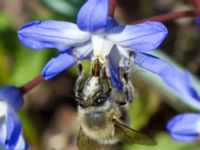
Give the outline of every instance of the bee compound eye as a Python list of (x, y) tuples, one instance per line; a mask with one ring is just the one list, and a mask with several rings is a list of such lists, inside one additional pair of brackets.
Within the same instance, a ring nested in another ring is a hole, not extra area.
[(95, 102), (95, 105), (98, 106), (103, 104), (107, 99), (107, 97), (103, 96), (99, 97), (98, 97)]
[(81, 101), (78, 105), (84, 108), (84, 106), (82, 102)]

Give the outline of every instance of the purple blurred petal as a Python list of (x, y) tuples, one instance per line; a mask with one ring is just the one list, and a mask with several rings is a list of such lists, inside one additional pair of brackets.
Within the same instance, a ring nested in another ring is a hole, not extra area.
[(0, 114), (0, 147), (4, 147), (5, 146), (6, 136), (7, 138), (7, 133), (6, 122), (5, 124), (6, 120), (5, 122), (6, 118), (5, 120), (6, 117), (5, 117), (7, 113), (8, 106), (6, 102), (1, 102), (0, 100), (0, 111), (1, 109)]
[(200, 26), (200, 16), (199, 16), (195, 18), (196, 24)]
[(188, 142), (193, 140), (199, 136), (199, 131), (198, 131), (200, 128), (200, 114), (198, 113), (183, 113), (185, 114), (180, 114), (172, 118), (168, 123), (166, 128), (170, 134), (175, 140)]
[(200, 97), (192, 86), (192, 84), (189, 77), (189, 72), (181, 70), (172, 66), (165, 61), (160, 59), (159, 58), (149, 54), (141, 53), (140, 54), (136, 54), (135, 60), (134, 60), (136, 64), (137, 64), (143, 68), (152, 72), (158, 75), (178, 96), (184, 97), (185, 100), (187, 100), (187, 104), (188, 103), (195, 107), (200, 106), (199, 99), (200, 101)]
[(21, 133), (21, 123), (17, 116), (16, 115), (13, 109), (14, 108), (8, 107), (10, 106), (5, 103), (0, 103), (1, 107), (0, 125), (0, 146), (7, 150), (15, 150), (15, 147), (19, 140)]
[(6, 121), (7, 135), (5, 143), (6, 147), (9, 147), (10, 148), (15, 146), (19, 138), (19, 136), (21, 132), (21, 123), (20, 121), (15, 114), (12, 108), (9, 108), (7, 111), (6, 117)]
[(78, 14), (77, 19), (77, 24), (81, 30), (85, 30), (87, 31), (94, 32), (100, 29), (102, 29), (106, 28), (107, 24), (108, 14), (108, 0), (87, 0), (86, 2), (81, 8)]
[(130, 49), (130, 51), (133, 51), (137, 53), (140, 52), (145, 52), (156, 49), (161, 43), (164, 39), (167, 34), (167, 29), (162, 23), (158, 22), (153, 22), (147, 21), (149, 22), (141, 23), (143, 24), (129, 25), (119, 26), (111, 28), (111, 30), (107, 31), (107, 37), (112, 41), (116, 43), (117, 45), (125, 47)]
[(25, 141), (22, 134), (20, 134), (18, 141), (14, 149), (17, 150), (28, 150), (28, 146)]
[(61, 52), (51, 59), (49, 61), (44, 68), (42, 74), (45, 79), (49, 79), (52, 78), (60, 73), (66, 69), (71, 66), (76, 62), (76, 58), (72, 55), (71, 55), (66, 52)]
[(22, 94), (19, 89), (19, 88), (16, 87), (11, 85), (8, 85), (0, 87), (0, 101), (5, 101), (12, 107), (16, 110), (20, 108), (21, 107), (23, 103), (23, 99)]
[(84, 32), (79, 29), (76, 24), (70, 23), (71, 22), (58, 21), (50, 20), (47, 20), (43, 21), (35, 21), (29, 22), (20, 27), (18, 31), (18, 36), (21, 41), (24, 45), (33, 49), (39, 50), (45, 48), (55, 48), (61, 51), (63, 51), (73, 46), (75, 46), (88, 40), (90, 37), (89, 33)]

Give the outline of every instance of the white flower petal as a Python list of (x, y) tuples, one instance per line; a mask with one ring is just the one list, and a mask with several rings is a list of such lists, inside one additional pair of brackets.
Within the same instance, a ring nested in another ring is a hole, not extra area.
[(106, 39), (102, 36), (103, 37), (99, 36), (92, 36), (92, 41), (94, 53), (95, 56), (100, 56), (104, 58), (110, 54), (111, 50), (114, 45), (114, 44), (113, 42)]

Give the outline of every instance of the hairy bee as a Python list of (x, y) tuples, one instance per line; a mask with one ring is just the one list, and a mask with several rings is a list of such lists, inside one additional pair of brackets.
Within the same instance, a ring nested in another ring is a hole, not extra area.
[(85, 78), (82, 67), (80, 63), (78, 63), (79, 76), (76, 83), (75, 90), (75, 96), (78, 103), (78, 118), (80, 122), (81, 127), (78, 135), (77, 142), (78, 146), (80, 150), (98, 150), (101, 145), (110, 144), (114, 144), (118, 142), (123, 142), (131, 144), (155, 145), (156, 143), (154, 140), (143, 134), (127, 126), (126, 107), (133, 99), (133, 87), (127, 76), (127, 72), (125, 71), (123, 67), (119, 66), (119, 78), (123, 84), (124, 89), (122, 93), (115, 88), (114, 88), (107, 74), (106, 66), (102, 62), (101, 58), (96, 57), (96, 58), (92, 60), (91, 67), (90, 75)]

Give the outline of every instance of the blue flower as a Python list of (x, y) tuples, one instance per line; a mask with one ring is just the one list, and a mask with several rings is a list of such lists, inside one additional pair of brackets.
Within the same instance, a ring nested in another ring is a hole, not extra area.
[(17, 87), (9, 85), (7, 86), (0, 87), (0, 132), (0, 147), (2, 147), (6, 150), (23, 150), (27, 149), (25, 142), (21, 133), (21, 123), (17, 116), (16, 117), (15, 111), (21, 107), (23, 102), (23, 99), (20, 91)]
[(200, 26), (200, 16), (199, 16), (195, 18), (196, 24)]
[(190, 102), (192, 106), (198, 107), (200, 98), (196, 91), (191, 87), (190, 74), (186, 71), (175, 68), (163, 60), (148, 53), (148, 52), (157, 48), (161, 43), (167, 34), (167, 30), (163, 23), (148, 21), (141, 24), (129, 25), (118, 25), (113, 18), (108, 17), (108, 0), (87, 0), (85, 4), (81, 8), (78, 14), (77, 21), (77, 25), (69, 22), (49, 20), (41, 21), (34, 21), (27, 23), (19, 28), (18, 33), (19, 38), (23, 44), (31, 48), (38, 50), (45, 48), (57, 48), (60, 52), (47, 63), (43, 70), (42, 74), (45, 79), (49, 79), (55, 76), (73, 64), (79, 59), (85, 59), (93, 57), (101, 57), (103, 61), (108, 63), (110, 75), (113, 83), (118, 89), (122, 89), (122, 86), (117, 77), (119, 60), (123, 57), (127, 60), (129, 56), (129, 52), (134, 52), (134, 57), (131, 58), (133, 62), (141, 67), (158, 75), (177, 95), (186, 97), (186, 99)]
[(178, 141), (188, 142), (192, 141), (197, 138), (199, 137), (200, 133), (200, 114), (198, 113), (184, 113), (176, 116), (169, 121), (167, 125), (167, 129), (172, 138)]
[(46, 79), (52, 78), (56, 75), (76, 62), (77, 57), (83, 59), (88, 58), (92, 55), (99, 55), (103, 57), (107, 57), (113, 48), (116, 53), (119, 52), (122, 56), (126, 57), (127, 52), (132, 51), (136, 53), (141, 53), (149, 51), (154, 49), (159, 46), (162, 41), (167, 34), (167, 30), (164, 25), (158, 22), (146, 22), (142, 24), (132, 25), (119, 25), (111, 18), (107, 17), (108, 11), (108, 0), (88, 0), (79, 11), (77, 19), (77, 25), (69, 22), (57, 21), (52, 20), (38, 21), (34, 21), (27, 23), (19, 28), (18, 33), (19, 38), (23, 44), (31, 48), (39, 50), (45, 48), (55, 48), (61, 51), (61, 52), (48, 62), (43, 71), (43, 77)]

